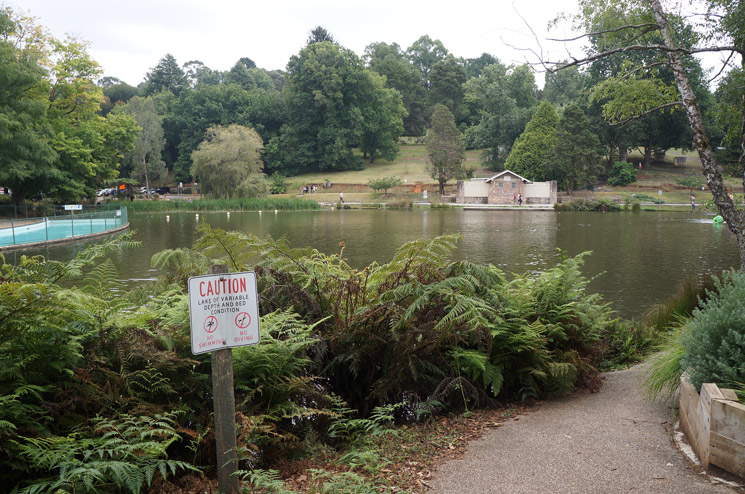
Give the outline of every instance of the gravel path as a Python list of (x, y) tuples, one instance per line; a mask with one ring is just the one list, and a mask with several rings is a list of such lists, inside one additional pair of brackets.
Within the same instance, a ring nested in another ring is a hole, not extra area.
[(541, 493), (723, 493), (743, 492), (721, 485), (716, 485), (695, 472), (671, 440), (671, 412), (669, 408), (651, 403), (644, 398), (640, 386), (643, 379), (644, 368), (636, 365), (633, 369), (605, 374), (605, 381), (599, 393), (590, 394), (582, 393), (551, 402), (510, 420), (471, 444), (463, 458), (451, 461), (439, 467), (430, 483), (432, 494)]

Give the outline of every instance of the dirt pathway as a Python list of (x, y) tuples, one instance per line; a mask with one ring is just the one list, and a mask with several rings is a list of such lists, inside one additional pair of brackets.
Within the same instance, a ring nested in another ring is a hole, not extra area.
[(644, 370), (640, 365), (628, 370), (609, 373), (600, 392), (592, 394), (578, 394), (552, 402), (511, 420), (468, 446), (465, 456), (442, 465), (429, 483), (433, 494), (540, 493), (731, 493), (743, 491), (716, 484), (697, 474), (671, 440), (671, 412), (669, 408), (651, 403), (644, 398), (640, 387)]

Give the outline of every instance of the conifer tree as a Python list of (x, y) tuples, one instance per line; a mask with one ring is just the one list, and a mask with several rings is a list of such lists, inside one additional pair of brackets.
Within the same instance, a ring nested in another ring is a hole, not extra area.
[(557, 142), (556, 128), (559, 120), (558, 115), (550, 103), (543, 101), (532, 118), (528, 123), (524, 131), (516, 141), (511, 152), (505, 163), (505, 168), (533, 181), (541, 181), (551, 178), (549, 163), (554, 148)]

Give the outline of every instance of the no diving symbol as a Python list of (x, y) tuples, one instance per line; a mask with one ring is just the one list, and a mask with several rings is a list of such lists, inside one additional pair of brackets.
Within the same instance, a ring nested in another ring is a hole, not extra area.
[(245, 312), (241, 312), (236, 316), (235, 321), (236, 326), (240, 329), (244, 329), (250, 325), (251, 319), (250, 315)]
[(205, 331), (209, 333), (212, 333), (217, 329), (218, 323), (217, 319), (213, 316), (210, 316), (205, 319), (204, 326)]

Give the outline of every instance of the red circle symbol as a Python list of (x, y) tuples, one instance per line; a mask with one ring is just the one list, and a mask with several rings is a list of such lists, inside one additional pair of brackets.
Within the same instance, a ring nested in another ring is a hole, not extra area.
[(244, 329), (250, 325), (251, 319), (250, 315), (245, 312), (241, 312), (236, 316), (235, 321), (236, 326), (240, 329)]
[(217, 319), (213, 316), (209, 316), (204, 322), (204, 328), (207, 333), (212, 333), (217, 329), (218, 323)]

